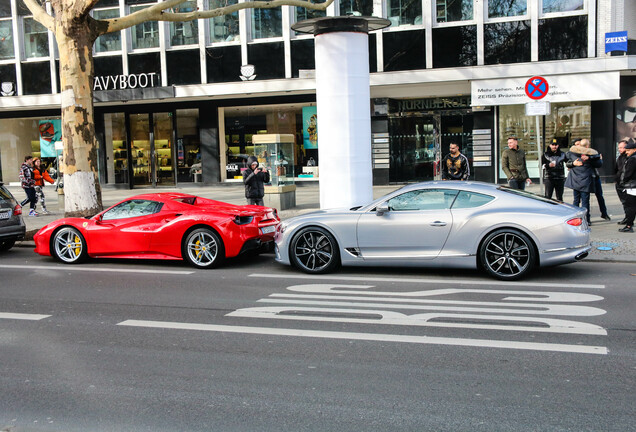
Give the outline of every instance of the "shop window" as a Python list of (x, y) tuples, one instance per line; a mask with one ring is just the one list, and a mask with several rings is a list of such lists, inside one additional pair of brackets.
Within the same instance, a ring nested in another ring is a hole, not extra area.
[(459, 27), (452, 27), (434, 28), (432, 33), (433, 41), (433, 67), (438, 68), (467, 66), (473, 66), (477, 64), (477, 41), (476, 43), (477, 31), (476, 26), (463, 26)]
[(273, 79), (285, 77), (284, 56), (284, 46), (281, 41), (276, 43), (266, 43), (252, 44), (248, 45), (248, 59), (249, 63), (255, 66), (256, 79)]
[(576, 16), (572, 17), (555, 18), (539, 20), (539, 61), (557, 60), (561, 60), (587, 57), (587, 34), (588, 20), (587, 16)]
[(543, 13), (559, 12), (578, 11), (584, 9), (584, 0), (543, 0)]
[(24, 50), (26, 58), (30, 58), (49, 57), (49, 49), (48, 30), (42, 25), (36, 21), (31, 17), (25, 17), (23, 21), (24, 33)]
[(157, 52), (149, 52), (151, 53), (136, 54), (132, 54), (128, 55), (128, 59), (129, 71), (130, 74), (155, 73), (159, 74), (161, 69), (160, 64), (160, 54)]
[(4, 84), (8, 87), (4, 89), (0, 86), (0, 94), (8, 96), (14, 95), (18, 94), (17, 93), (16, 69), (15, 64), (5, 64), (0, 66), (0, 83), (11, 83), (9, 84)]
[(388, 72), (391, 71), (426, 69), (425, 40), (425, 30), (411, 31), (387, 32), (383, 33), (384, 70)]
[(340, 0), (340, 15), (343, 16), (353, 15), (354, 16), (373, 16), (373, 2), (366, 0)]
[[(159, 23), (156, 21), (149, 21), (136, 25), (131, 28), (131, 36), (132, 50), (136, 49), (155, 48), (159, 47)], [(147, 8), (149, 6), (132, 6), (129, 13), (133, 13)]]
[(123, 74), (122, 60), (120, 56), (111, 56), (107, 57), (96, 57), (94, 60), (95, 76), (115, 76)]
[(168, 78), (168, 85), (176, 85), (201, 84), (200, 63), (199, 50), (180, 50), (178, 51), (168, 51), (166, 54), (166, 58)]
[(291, 53), (292, 77), (299, 78), (299, 69), (308, 70), (315, 69), (315, 47), (313, 39), (303, 39), (299, 40), (291, 40)]
[[(215, 17), (209, 19), (209, 39), (211, 43), (224, 42), (240, 42), (240, 32), (238, 11), (231, 14)], [(239, 0), (209, 0), (209, 4), (208, 9), (211, 10), (229, 5), (237, 4)]]
[(183, 109), (176, 111), (177, 145), (176, 153), (178, 182), (189, 182), (200, 181), (201, 177), (201, 162), (200, 143), (199, 120), (199, 109)]
[(280, 7), (279, 8), (265, 9), (251, 9), (252, 24), (251, 31), (252, 39), (258, 39), (278, 37), (282, 37), (282, 11)]
[[(94, 47), (96, 53), (100, 53), (116, 51), (121, 51), (121, 32), (106, 33), (96, 39)], [(115, 8), (111, 9), (95, 10), (92, 16), (97, 20), (104, 20), (119, 17), (119, 9)]]
[(122, 113), (109, 113), (104, 115), (104, 138), (107, 155), (113, 155), (107, 159), (108, 183), (124, 184), (129, 185), (128, 162), (129, 158), (126, 137), (125, 115)]
[[(191, 20), (193, 21), (181, 22), (170, 22), (170, 36), (171, 46), (178, 46), (198, 44), (198, 20)], [(196, 1), (190, 0), (180, 4), (178, 6), (171, 8), (171, 11), (175, 13), (184, 13), (196, 11), (197, 7)]]
[(488, 0), (488, 17), (491, 18), (513, 16), (518, 16), (527, 14), (527, 0)]
[(525, 62), (529, 62), (531, 57), (530, 48), (530, 21), (517, 21), (513, 22), (508, 22), (489, 24), (484, 25), (484, 42), (485, 64), (499, 64)]
[(207, 83), (241, 81), (240, 77), (241, 59), (241, 47), (237, 45), (231, 46), (224, 46), (206, 49), (207, 79)]
[(0, 60), (9, 59), (15, 58), (13, 33), (12, 26), (12, 19), (6, 20), (0, 20)]
[(12, 15), (11, 6), (10, 2), (0, 2), (0, 18), (5, 17), (11, 17)]
[(473, 19), (473, 0), (435, 0), (436, 19), (438, 23), (443, 22), (447, 22), (471, 20)]
[(50, 63), (48, 62), (34, 62), (22, 63), (22, 71), (23, 93), (26, 95), (41, 94), (51, 94), (52, 91), (51, 86), (51, 76)]
[(418, 25), (422, 24), (422, 2), (410, 2), (402, 0), (388, 0), (387, 5), (387, 16), (393, 27), (404, 25)]

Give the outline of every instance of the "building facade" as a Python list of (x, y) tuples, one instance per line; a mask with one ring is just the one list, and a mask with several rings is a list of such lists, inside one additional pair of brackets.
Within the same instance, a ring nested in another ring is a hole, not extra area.
[[(636, 5), (632, 0), (336, 0), (324, 14), (293, 7), (240, 11), (230, 15), (184, 23), (150, 22), (98, 38), (94, 47), (95, 75), (95, 119), (98, 143), (100, 184), (125, 188), (239, 181), (247, 156), (257, 153), (252, 138), (256, 133), (295, 135), (294, 153), (286, 156), (298, 182), (319, 179), (314, 50), (313, 36), (294, 33), (292, 23), (319, 16), (372, 15), (387, 18), (392, 26), (369, 34), (369, 54), (374, 184), (392, 184), (434, 179), (438, 174), (438, 162), (453, 141), (458, 143), (471, 162), (474, 179), (495, 182), (506, 180), (498, 164), (508, 136), (516, 136), (527, 155), (529, 172), (534, 179), (540, 175), (539, 158), (547, 143), (556, 137), (564, 150), (575, 137), (589, 137), (607, 161), (600, 175), (611, 181), (618, 137), (636, 134), (636, 55)], [(16, 183), (18, 169), (26, 153), (40, 156), (53, 167), (59, 154), (54, 143), (60, 140), (60, 92), (57, 49), (53, 35), (33, 19), (21, 0), (0, 1), (0, 180)], [(91, 14), (98, 19), (123, 16), (154, 4), (157, 0), (100, 0)], [(188, 0), (179, 7), (179, 12), (216, 8), (242, 0)], [(532, 77), (550, 82), (550, 92), (539, 100), (529, 96)], [(627, 32), (625, 46), (606, 53), (606, 33)]]

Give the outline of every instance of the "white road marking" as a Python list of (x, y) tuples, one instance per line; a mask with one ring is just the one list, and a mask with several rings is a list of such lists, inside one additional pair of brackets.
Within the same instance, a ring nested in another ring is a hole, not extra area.
[[(551, 333), (599, 335), (607, 335), (606, 330), (599, 326), (592, 324), (573, 321), (547, 318), (525, 317), (518, 317), (502, 315), (453, 314), (447, 313), (428, 313), (408, 315), (397, 312), (381, 310), (299, 307), (289, 306), (280, 307), (255, 307), (239, 309), (224, 316), (233, 317), (298, 320), (311, 321), (393, 325), (460, 328)], [(465, 320), (471, 323), (441, 321), (431, 321), (437, 319)], [(506, 322), (511, 324), (480, 324), (479, 321), (492, 322)], [(516, 322), (525, 324), (536, 323), (544, 326), (520, 325), (511, 325)], [(374, 315), (378, 318), (368, 318)]]
[[(269, 298), (259, 299), (257, 302), (285, 304), (361, 307), (424, 310), (464, 311), (473, 312), (542, 315), (587, 316), (603, 315), (607, 312), (603, 309), (586, 306), (558, 305), (518, 303), (475, 302), (431, 300), (409, 300), (412, 304), (365, 303), (355, 302), (308, 300), (299, 300), (297, 295), (292, 299), (277, 299), (281, 297), (287, 297), (292, 295), (278, 294), (272, 294)], [(491, 308), (482, 307), (438, 306), (441, 304), (448, 304), (486, 306), (500, 306)], [(404, 301), (404, 299), (381, 299), (386, 302), (397, 301)], [(321, 297), (308, 295), (307, 297), (325, 298)], [(367, 298), (362, 300), (372, 300)]]
[(103, 267), (59, 265), (60, 266), (45, 266), (39, 265), (35, 266), (31, 265), (4, 265), (0, 264), (0, 268), (14, 269), (41, 270), (66, 271), (104, 272), (123, 273), (136, 273), (159, 274), (187, 275), (195, 273), (194, 271), (168, 270), (150, 269), (128, 269)]
[(124, 326), (169, 329), (191, 330), (247, 334), (334, 339), (408, 343), (476, 347), (530, 350), (574, 353), (597, 354), (604, 355), (608, 353), (607, 347), (595, 346), (559, 344), (492, 340), (414, 336), (386, 334), (307, 330), (283, 328), (251, 327), (172, 322), (136, 320), (126, 320), (116, 325)]
[(422, 278), (399, 278), (395, 277), (391, 278), (375, 277), (349, 276), (342, 276), (337, 274), (331, 275), (280, 274), (266, 274), (257, 273), (248, 275), (249, 277), (262, 278), (287, 279), (335, 280), (342, 281), (373, 282), (388, 282), (409, 283), (432, 284), (482, 285), (493, 286), (524, 286), (541, 287), (564, 288), (591, 289), (604, 289), (606, 285), (592, 284), (566, 283), (547, 283), (516, 281), (512, 282), (491, 280), (493, 281), (475, 280), (444, 279)]
[(0, 312), (0, 319), (4, 319), (27, 320), (41, 320), (50, 317), (51, 315), (32, 314), (18, 313), (6, 313)]

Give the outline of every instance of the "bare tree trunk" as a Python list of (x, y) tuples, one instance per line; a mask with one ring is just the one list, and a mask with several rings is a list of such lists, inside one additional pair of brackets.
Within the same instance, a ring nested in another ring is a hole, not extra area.
[(64, 147), (62, 170), (64, 175), (65, 215), (79, 217), (91, 216), (102, 210), (101, 190), (98, 178), (98, 144), (95, 136), (93, 99), (92, 87), (94, 72), (92, 49), (95, 37), (90, 25), (90, 18), (68, 19), (67, 16), (57, 20), (56, 37), (60, 55), (60, 74), (61, 94), (62, 136)]

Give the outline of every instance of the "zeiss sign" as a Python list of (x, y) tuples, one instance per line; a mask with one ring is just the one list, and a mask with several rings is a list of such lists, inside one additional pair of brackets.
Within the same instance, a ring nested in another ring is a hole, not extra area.
[(623, 31), (619, 32), (605, 33), (605, 53), (614, 51), (618, 51), (627, 52), (628, 46), (628, 36), (627, 31)]

